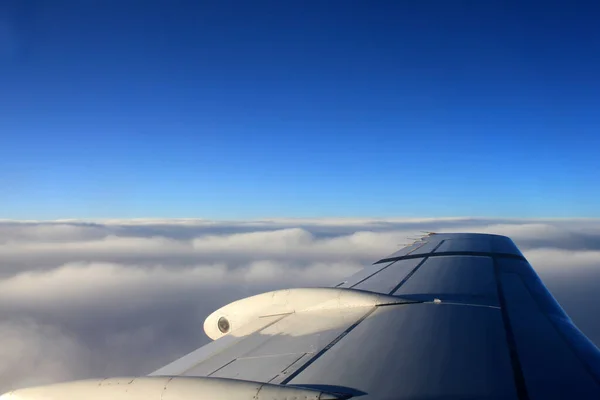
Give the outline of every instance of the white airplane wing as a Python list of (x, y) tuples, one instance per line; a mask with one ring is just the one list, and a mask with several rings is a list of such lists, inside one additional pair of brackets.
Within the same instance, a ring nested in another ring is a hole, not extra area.
[(22, 400), (100, 398), (131, 400), (144, 399), (178, 400), (344, 399), (348, 398), (375, 399), (544, 399), (561, 398), (600, 399), (600, 351), (574, 325), (551, 295), (513, 242), (505, 236), (478, 234), (429, 234), (416, 242), (362, 270), (334, 287), (289, 289), (266, 293), (236, 301), (217, 310), (205, 320), (204, 330), (214, 341), (145, 377), (133, 377), (73, 382), (15, 391), (1, 397)]

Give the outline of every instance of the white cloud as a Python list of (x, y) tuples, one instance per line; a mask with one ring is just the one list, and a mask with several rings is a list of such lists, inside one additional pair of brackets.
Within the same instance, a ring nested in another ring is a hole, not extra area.
[(568, 312), (590, 338), (600, 344), (600, 330), (590, 297), (575, 294), (592, 291), (590, 284), (600, 278), (600, 220), (503, 220), (463, 218), (425, 219), (300, 219), (245, 221), (171, 220), (137, 220), (28, 222), (0, 221), (0, 334), (4, 346), (0, 351), (0, 392), (12, 387), (94, 376), (145, 374), (207, 342), (201, 323), (209, 313), (231, 301), (268, 290), (286, 287), (333, 285), (371, 262), (390, 254), (421, 231), (467, 231), (506, 234), (514, 239)]

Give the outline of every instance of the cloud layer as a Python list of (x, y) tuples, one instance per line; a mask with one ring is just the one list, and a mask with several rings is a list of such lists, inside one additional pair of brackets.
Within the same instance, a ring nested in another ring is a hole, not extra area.
[(201, 329), (204, 318), (214, 310), (231, 301), (268, 290), (287, 287), (332, 285), (366, 265), (393, 252), (421, 231), (498, 233), (512, 237), (558, 300), (577, 324), (595, 343), (600, 344), (600, 321), (596, 321), (594, 293), (600, 288), (600, 220), (506, 220), (449, 218), (439, 219), (342, 220), (337, 219), (250, 221), (159, 220), (20, 222), (0, 220), (0, 391), (35, 384), (90, 377), (146, 374), (209, 341)]

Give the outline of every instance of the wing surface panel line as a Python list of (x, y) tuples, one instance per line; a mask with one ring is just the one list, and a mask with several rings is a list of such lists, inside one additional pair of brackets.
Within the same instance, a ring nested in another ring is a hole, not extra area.
[(495, 257), (492, 257), (493, 266), (496, 283), (501, 314), (505, 330), (507, 346), (513, 372), (515, 386), (519, 400), (528, 400), (529, 397), (516, 345), (516, 342), (512, 328), (506, 305), (506, 301), (500, 278), (500, 272), (498, 264)]
[[(573, 354), (577, 360), (579, 360), (585, 369), (598, 385), (600, 386), (600, 382), (598, 377), (591, 368), (588, 362), (581, 358), (579, 353), (575, 351), (572, 344), (565, 336), (562, 330), (557, 327), (555, 321), (549, 317), (547, 313), (543, 312), (543, 308), (541, 307), (537, 297), (533, 294), (528, 285), (524, 282), (522, 282), (525, 289), (529, 294), (531, 298), (536, 305), (541, 314), (549, 321), (550, 325), (554, 328), (558, 335), (568, 348)], [(517, 274), (513, 274), (516, 275), (522, 281), (520, 276)]]
[(428, 258), (429, 257), (425, 257), (424, 259), (419, 262), (419, 264), (412, 269), (407, 276), (402, 279), (389, 293), (389, 295), (393, 295), (413, 274), (425, 263)]
[[(408, 280), (427, 260), (429, 258), (426, 256), (419, 263), (409, 274), (396, 285), (389, 293), (391, 295), (397, 291)], [(442, 240), (432, 251), (432, 253), (443, 244), (445, 240)]]
[(421, 244), (414, 249), (410, 250), (406, 255), (409, 255), (419, 249), (427, 244), (429, 242), (422, 242)]
[(397, 260), (393, 261), (388, 265), (380, 269), (369, 275), (353, 285), (349, 287), (351, 289), (369, 279), (375, 275), (383, 271), (391, 266), (396, 263)]
[(282, 381), (280, 385), (285, 385), (298, 375), (314, 362), (355, 328), (368, 317), (376, 310), (377, 310), (377, 306), (373, 307), (358, 320), (344, 331), (337, 337), (331, 342), (317, 353), (304, 364)]
[[(182, 374), (195, 368), (200, 364), (210, 358), (221, 352), (225, 351), (233, 346), (243, 338), (242, 336), (228, 346), (221, 349), (216, 353), (212, 354), (208, 357), (200, 360), (195, 363), (185, 370)], [(270, 327), (281, 320), (291, 314), (283, 314), (281, 317), (271, 322), (257, 331), (257, 332), (261, 332), (265, 329)], [(228, 363), (222, 366), (208, 375), (209, 376), (215, 373), (219, 370), (225, 367), (235, 361), (237, 359), (233, 359)]]
[[(413, 254), (402, 256), (382, 259), (378, 261), (373, 264), (374, 265), (382, 263), (402, 260), (407, 259), (411, 259), (427, 257), (450, 256), (477, 256), (492, 257), (509, 258), (521, 260), (526, 262), (525, 256), (510, 253), (494, 252), (465, 251), (454, 251), (434, 253), (435, 250), (429, 253), (417, 254)], [(442, 241), (440, 244), (444, 242)], [(439, 247), (439, 245), (435, 248)]]
[(276, 375), (267, 382), (270, 383), (274, 381), (283, 374), (285, 374), (287, 370), (288, 370), (298, 362), (309, 353), (303, 353), (287, 367), (281, 371), (282, 372)]
[(220, 370), (221, 370), (231, 364), (235, 362), (238, 358), (233, 358), (233, 359), (223, 365), (211, 372), (212, 373), (207, 374), (207, 377), (211, 377), (214, 374)]
[(487, 308), (496, 309), (500, 310), (500, 307), (496, 306), (482, 304), (464, 303), (453, 302), (445, 301), (438, 302), (434, 301), (424, 301), (419, 303), (430, 304), (437, 304), (441, 306), (446, 305), (458, 306), (477, 307), (482, 307)]

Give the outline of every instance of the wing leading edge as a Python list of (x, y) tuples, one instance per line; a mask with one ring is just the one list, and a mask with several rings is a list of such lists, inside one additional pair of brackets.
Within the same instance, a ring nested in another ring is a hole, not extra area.
[[(359, 396), (364, 399), (469, 398), (545, 399), (552, 398), (600, 398), (600, 351), (575, 326), (551, 295), (513, 242), (505, 236), (481, 234), (429, 234), (416, 242), (360, 271), (332, 288), (293, 289), (268, 293), (237, 301), (216, 311), (206, 320), (205, 331), (214, 341), (151, 374), (152, 380), (167, 377), (178, 379), (219, 379), (223, 382), (245, 381), (269, 385), (268, 389), (286, 396), (285, 388), (300, 388), (316, 398), (345, 398)], [(14, 399), (36, 400), (40, 397), (23, 397), (16, 390)]]

